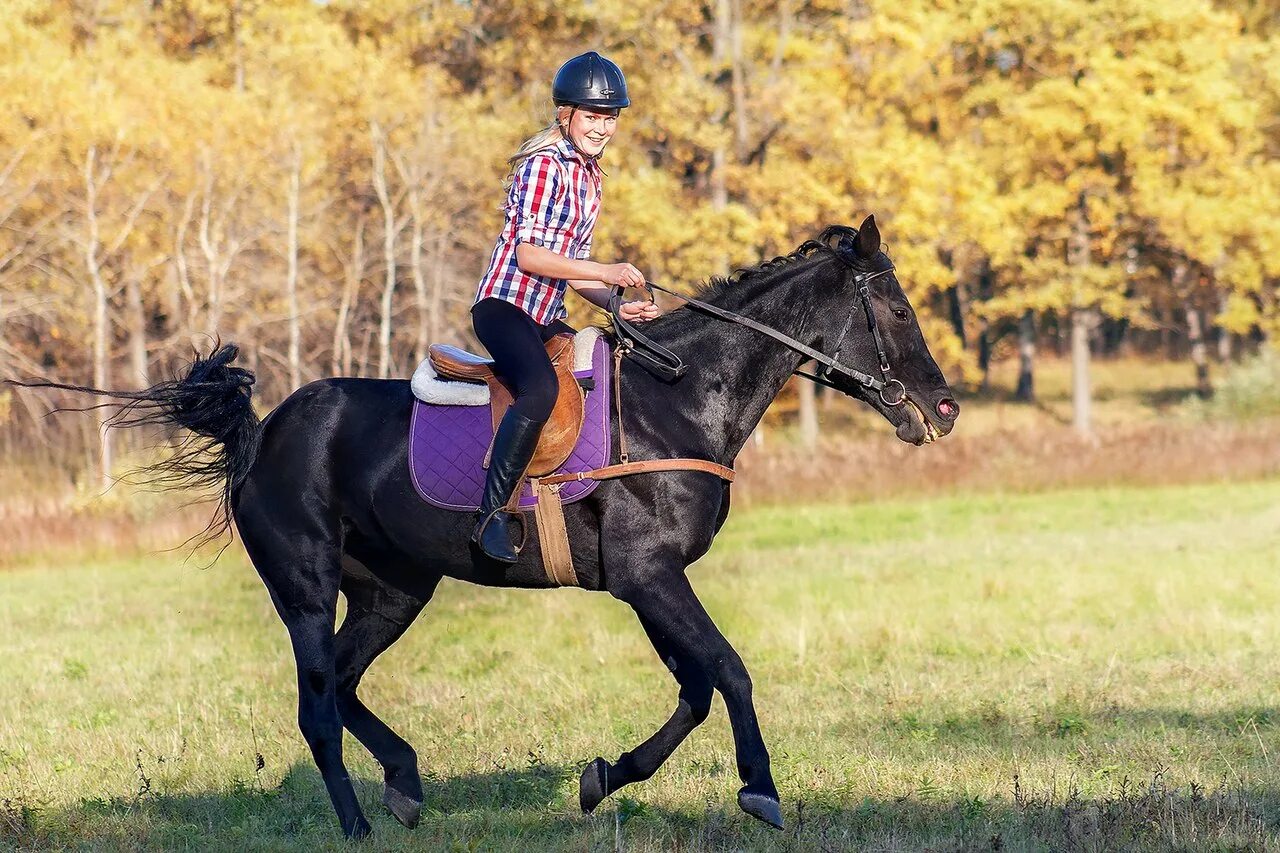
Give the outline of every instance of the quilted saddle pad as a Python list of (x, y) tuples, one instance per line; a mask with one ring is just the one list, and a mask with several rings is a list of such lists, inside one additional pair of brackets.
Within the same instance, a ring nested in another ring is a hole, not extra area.
[[(434, 405), (415, 399), (410, 423), (409, 462), (412, 481), (419, 495), (431, 505), (449, 510), (476, 511), (479, 506), (487, 471), (481, 466), (493, 437), (489, 405)], [(609, 346), (602, 337), (594, 343), (590, 370), (574, 372), (578, 379), (593, 379), (594, 387), (585, 391), (585, 414), (583, 428), (572, 453), (556, 473), (572, 473), (602, 467), (607, 464), (611, 441), (609, 409), (611, 375)], [(596, 480), (566, 482), (559, 491), (563, 502), (568, 503), (584, 498), (595, 489)], [(531, 510), (535, 502), (527, 483), (521, 495), (520, 507)]]

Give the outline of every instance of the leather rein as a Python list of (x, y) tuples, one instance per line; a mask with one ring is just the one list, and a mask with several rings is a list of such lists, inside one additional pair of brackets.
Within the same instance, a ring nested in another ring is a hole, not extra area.
[[(739, 324), (765, 335), (816, 362), (819, 366), (815, 374), (797, 370), (795, 374), (848, 394), (830, 378), (833, 373), (844, 376), (877, 393), (884, 405), (894, 407), (902, 405), (908, 399), (902, 381), (892, 377), (885, 347), (872, 307), (869, 283), (894, 271), (892, 267), (873, 273), (858, 272), (854, 278), (878, 355), (881, 379), (838, 362), (843, 343), (852, 327), (854, 314), (850, 314), (836, 342), (833, 354), (829, 356), (774, 328), (742, 315), (682, 294), (652, 282), (646, 282), (645, 287), (653, 300), (653, 289), (675, 296), (696, 309), (720, 319)], [(608, 306), (620, 347), (627, 356), (667, 382), (677, 379), (687, 371), (687, 366), (678, 355), (640, 332), (634, 324), (622, 319), (620, 312), (624, 289), (615, 285)], [(847, 265), (847, 260), (837, 255)]]

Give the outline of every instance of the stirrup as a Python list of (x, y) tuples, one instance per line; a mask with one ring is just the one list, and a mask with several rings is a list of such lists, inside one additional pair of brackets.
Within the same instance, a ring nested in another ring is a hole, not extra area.
[(513, 546), (514, 552), (519, 555), (527, 543), (528, 528), (522, 511), (508, 511), (505, 506), (491, 511), (484, 517), (476, 528), (471, 540), (479, 547), (485, 530), (489, 524), (498, 513), (505, 512), (519, 522), (521, 533), (519, 544)]

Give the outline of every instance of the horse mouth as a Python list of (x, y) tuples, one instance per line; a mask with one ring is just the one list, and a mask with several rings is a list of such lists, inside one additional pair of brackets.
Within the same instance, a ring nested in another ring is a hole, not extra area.
[(942, 433), (938, 430), (924, 411), (914, 400), (907, 396), (903, 404), (906, 420), (898, 426), (896, 433), (900, 439), (918, 446), (932, 443), (941, 437)]

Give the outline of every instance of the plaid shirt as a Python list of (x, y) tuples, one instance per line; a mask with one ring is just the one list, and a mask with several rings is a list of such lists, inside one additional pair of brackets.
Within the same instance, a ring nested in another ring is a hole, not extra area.
[(516, 262), (516, 246), (522, 242), (529, 242), (570, 258), (583, 259), (589, 258), (594, 227), (600, 207), (602, 184), (599, 164), (579, 154), (565, 139), (528, 157), (517, 169), (505, 205), (505, 220), (486, 271), (479, 284), (476, 301), (493, 296), (517, 305), (541, 326), (568, 315), (562, 300), (568, 281), (523, 272)]

